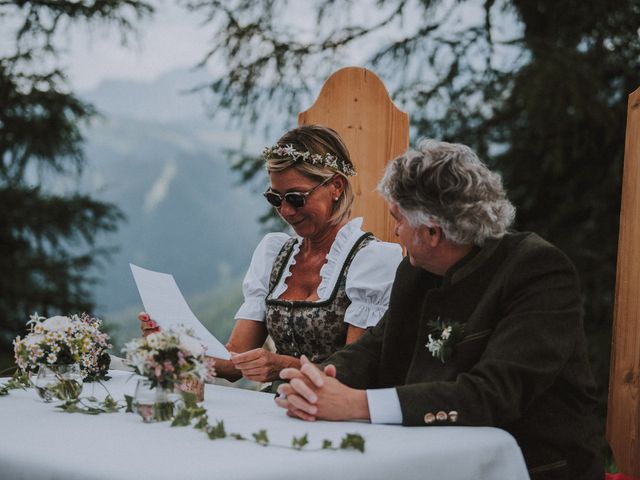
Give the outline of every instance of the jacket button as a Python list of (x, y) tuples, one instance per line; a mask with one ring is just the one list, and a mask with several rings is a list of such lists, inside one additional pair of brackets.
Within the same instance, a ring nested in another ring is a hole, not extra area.
[(424, 415), (424, 420), (425, 424), (431, 424), (435, 422), (436, 418), (434, 414), (430, 412), (429, 412)]
[(455, 423), (457, 422), (458, 418), (458, 412), (456, 411), (450, 411), (449, 414), (449, 418), (450, 422)]
[(436, 414), (436, 420), (439, 422), (443, 422), (447, 420), (447, 413), (443, 411), (438, 411)]

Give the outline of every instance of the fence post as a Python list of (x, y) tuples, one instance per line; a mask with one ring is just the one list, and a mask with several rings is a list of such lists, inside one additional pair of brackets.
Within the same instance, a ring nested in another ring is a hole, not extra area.
[(607, 437), (615, 458), (618, 469), (624, 474), (640, 478), (640, 87), (629, 95), (620, 219), (614, 314), (607, 422)]

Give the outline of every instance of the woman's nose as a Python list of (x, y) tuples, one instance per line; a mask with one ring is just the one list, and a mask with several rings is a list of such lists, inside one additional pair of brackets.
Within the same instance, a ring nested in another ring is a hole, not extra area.
[(294, 214), (295, 212), (295, 208), (290, 205), (287, 201), (283, 201), (279, 209), (280, 214), (286, 219), (288, 217)]

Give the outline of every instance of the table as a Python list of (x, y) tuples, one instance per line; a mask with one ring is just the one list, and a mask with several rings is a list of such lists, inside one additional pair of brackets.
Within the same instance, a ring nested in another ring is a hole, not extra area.
[[(217, 419), (224, 420), (227, 433), (234, 432), (249, 438), (260, 429), (266, 429), (271, 444), (290, 445), (293, 436), (308, 434), (309, 444), (301, 451), (272, 446), (264, 447), (253, 442), (230, 439), (209, 440), (206, 434), (189, 427), (170, 427), (169, 422), (144, 424), (138, 415), (124, 412), (94, 416), (66, 413), (38, 399), (34, 390), (11, 390), (8, 396), (0, 397), (0, 476), (3, 480), (24, 479), (108, 480), (169, 479), (298, 479), (312, 480), (343, 479), (459, 479), (516, 480), (529, 478), (520, 449), (512, 436), (500, 429), (485, 427), (411, 427), (376, 425), (363, 422), (305, 422), (287, 417), (284, 411), (276, 406), (271, 394), (207, 384), (204, 405), (208, 411), (210, 425)], [(332, 440), (335, 446), (346, 433), (360, 433), (366, 440), (365, 454), (354, 450), (320, 451), (323, 439)], [(105, 383), (116, 399), (122, 399), (124, 394), (133, 394), (137, 379), (128, 373), (111, 371), (112, 379)], [(101, 396), (102, 386), (85, 385), (83, 395)]]

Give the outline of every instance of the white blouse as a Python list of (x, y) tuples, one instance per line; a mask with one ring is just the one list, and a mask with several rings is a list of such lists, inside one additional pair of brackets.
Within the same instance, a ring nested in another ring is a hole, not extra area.
[[(364, 328), (376, 325), (388, 307), (390, 293), (397, 266), (402, 259), (402, 248), (394, 243), (374, 241), (359, 250), (353, 259), (348, 271), (345, 285), (346, 293), (351, 302), (345, 313), (345, 322), (358, 327)], [(275, 259), (285, 242), (291, 237), (284, 233), (269, 233), (263, 238), (254, 251), (250, 265), (243, 282), (244, 301), (234, 318), (265, 321), (266, 307), (265, 302), (269, 287), (269, 280)], [(321, 281), (317, 289), (320, 302), (329, 298), (339, 278), (342, 267), (355, 243), (365, 232), (361, 231), (362, 218), (354, 218), (340, 229), (328, 253), (326, 262), (320, 270)], [(294, 246), (283, 274), (274, 289), (271, 298), (279, 298), (287, 289), (286, 279), (291, 276), (291, 268), (300, 249), (303, 239), (298, 236), (298, 241)]]

